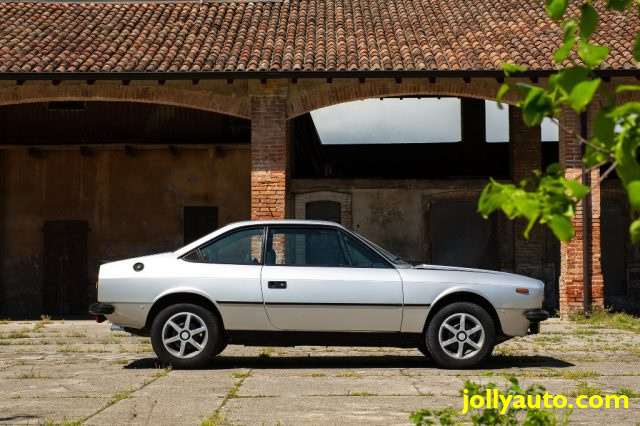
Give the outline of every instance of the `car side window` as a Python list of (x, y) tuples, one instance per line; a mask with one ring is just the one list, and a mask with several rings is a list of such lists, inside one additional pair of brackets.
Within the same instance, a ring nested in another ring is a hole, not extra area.
[(381, 257), (368, 247), (348, 234), (342, 233), (346, 249), (350, 258), (352, 267), (369, 268), (387, 268), (388, 266)]
[(341, 244), (339, 233), (336, 229), (303, 227), (269, 227), (268, 239), (264, 265), (302, 266), (343, 267), (348, 266), (348, 261)]
[(204, 263), (223, 264), (260, 265), (262, 261), (262, 248), (264, 229), (260, 227), (242, 230), (232, 233), (216, 240), (200, 248), (201, 259)]

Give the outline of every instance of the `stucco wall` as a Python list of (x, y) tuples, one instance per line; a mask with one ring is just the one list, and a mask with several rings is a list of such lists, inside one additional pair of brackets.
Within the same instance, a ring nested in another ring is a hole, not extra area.
[(89, 225), (88, 244), (88, 273), (87, 282), (89, 299), (94, 297), (94, 285), (99, 264), (105, 261), (171, 250), (182, 245), (183, 221), (183, 206), (198, 205), (218, 206), (219, 225), (250, 218), (250, 154), (248, 146), (225, 146), (206, 149), (179, 149), (176, 157), (165, 148), (137, 150), (136, 157), (126, 155), (123, 148), (94, 150), (92, 156), (82, 156), (78, 149), (44, 151), (44, 158), (33, 158), (25, 149), (0, 151), (0, 191), (2, 202), (1, 242), (3, 287), (2, 310), (5, 315), (23, 312), (36, 313), (40, 308), (42, 290), (43, 224), (45, 220), (87, 220)]

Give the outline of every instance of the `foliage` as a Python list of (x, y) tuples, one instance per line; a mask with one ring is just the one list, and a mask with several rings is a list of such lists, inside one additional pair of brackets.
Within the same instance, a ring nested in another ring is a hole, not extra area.
[[(507, 80), (500, 88), (497, 96), (500, 103), (508, 92), (517, 97), (516, 105), (522, 109), (523, 119), (528, 126), (539, 125), (545, 117), (550, 117), (560, 124), (557, 119), (566, 109), (582, 114), (598, 95), (604, 106), (593, 117), (593, 135), (587, 141), (571, 129), (561, 127), (561, 131), (569, 133), (586, 145), (583, 161), (587, 170), (608, 166), (603, 178), (615, 170), (627, 192), (633, 218), (629, 232), (634, 243), (640, 241), (640, 166), (637, 155), (640, 145), (640, 102), (619, 103), (619, 95), (625, 92), (640, 90), (640, 85), (620, 85), (614, 90), (604, 91), (601, 86), (602, 80), (595, 71), (609, 55), (609, 47), (592, 43), (590, 39), (597, 30), (600, 18), (595, 0), (582, 0), (571, 8), (569, 0), (546, 0), (546, 10), (551, 19), (559, 23), (564, 32), (562, 45), (554, 52), (554, 59), (561, 69), (550, 76), (546, 87), (525, 83), (521, 78), (528, 69), (520, 65), (504, 63), (503, 67)], [(517, 185), (500, 184), (493, 181), (486, 187), (479, 200), (479, 211), (484, 217), (501, 208), (510, 219), (523, 218), (527, 220), (526, 236), (535, 223), (547, 224), (559, 240), (568, 241), (575, 235), (570, 219), (575, 215), (576, 203), (588, 196), (588, 189), (579, 180), (565, 178), (562, 167), (554, 163), (543, 173), (536, 171), (533, 177)], [(600, 0), (606, 9), (629, 13), (633, 12), (632, 3), (638, 6), (637, 11), (640, 15), (640, 0)], [(634, 40), (633, 59), (640, 62), (640, 30)]]
[(586, 324), (597, 327), (604, 327), (630, 331), (640, 333), (640, 317), (621, 312), (614, 312), (609, 308), (602, 308), (594, 306), (590, 311), (590, 315), (586, 317), (580, 314), (573, 315), (569, 316), (572, 320), (582, 324)]
[[(562, 425), (567, 425), (571, 410), (567, 409), (559, 418), (554, 409), (528, 408), (515, 408), (511, 406), (504, 410), (501, 401), (496, 408), (486, 408), (476, 409), (472, 408), (465, 415), (452, 408), (434, 410), (422, 409), (411, 414), (410, 419), (413, 423), (419, 426), (440, 424), (445, 425), (471, 424), (476, 425), (516, 425), (521, 424), (525, 426)], [(521, 387), (518, 380), (514, 376), (504, 375), (508, 386), (498, 392), (506, 397), (519, 395), (525, 398), (529, 396), (544, 395), (546, 389), (537, 383), (525, 388)], [(476, 395), (485, 397), (487, 392), (497, 388), (496, 384), (492, 382), (482, 385), (472, 381), (466, 380), (460, 394), (470, 398)]]

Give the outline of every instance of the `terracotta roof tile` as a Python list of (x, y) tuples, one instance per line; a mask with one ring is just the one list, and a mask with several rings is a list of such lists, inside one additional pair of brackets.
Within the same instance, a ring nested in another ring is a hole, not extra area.
[[(561, 41), (561, 31), (545, 14), (542, 0), (527, 2), (512, 0), (278, 0), (271, 2), (124, 2), (90, 3), (53, 2), (41, 3), (0, 3), (0, 72), (175, 72), (316, 71), (443, 70), (495, 70), (504, 61), (518, 63), (540, 70), (554, 69), (553, 53)], [(611, 45), (611, 54), (604, 67), (614, 69), (636, 69), (631, 59), (633, 36), (639, 25), (637, 17), (607, 11), (594, 40)]]

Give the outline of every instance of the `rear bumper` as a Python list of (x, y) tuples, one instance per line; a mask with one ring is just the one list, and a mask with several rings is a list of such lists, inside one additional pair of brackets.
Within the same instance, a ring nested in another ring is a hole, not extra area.
[(538, 334), (540, 331), (540, 322), (545, 320), (549, 318), (549, 314), (546, 310), (540, 309), (529, 311), (524, 315), (530, 322), (529, 330), (529, 334)]
[(98, 303), (94, 303), (89, 306), (89, 313), (93, 315), (107, 315), (112, 314), (115, 310), (114, 306), (109, 304)]
[(549, 313), (545, 310), (541, 309), (537, 309), (535, 310), (527, 311), (525, 315), (527, 319), (531, 322), (540, 322), (548, 319), (549, 317)]

